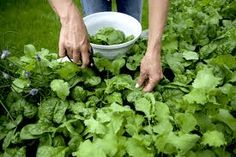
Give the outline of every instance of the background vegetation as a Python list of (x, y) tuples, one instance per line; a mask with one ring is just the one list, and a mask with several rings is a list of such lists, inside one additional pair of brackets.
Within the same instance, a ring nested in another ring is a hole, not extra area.
[[(23, 46), (30, 43), (38, 47), (43, 47), (48, 49), (53, 52), (57, 52), (59, 50), (57, 49), (58, 37), (60, 28), (60, 24), (58, 18), (51, 8), (47, 0), (1, 0), (0, 3), (0, 49), (8, 49), (16, 55), (21, 55), (22, 53)], [(147, 28), (147, 1), (144, 1), (143, 15), (142, 24), (144, 29)], [(80, 4), (80, 0), (75, 0), (75, 2), (82, 12), (81, 6)], [(116, 7), (113, 5), (113, 9)]]

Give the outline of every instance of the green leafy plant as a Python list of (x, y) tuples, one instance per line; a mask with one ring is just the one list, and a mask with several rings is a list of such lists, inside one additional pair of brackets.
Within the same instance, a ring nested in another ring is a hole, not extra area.
[(109, 60), (98, 56), (94, 56), (95, 65), (98, 71), (93, 71), (87, 67), (83, 69), (72, 63), (68, 62), (61, 63), (56, 61), (57, 55), (45, 49), (38, 50), (32, 45), (26, 45), (24, 49), (24, 56), (17, 58), (8, 53), (5, 55), (5, 50), (1, 52), (0, 65), (1, 69), (0, 86), (0, 156), (43, 156), (47, 157), (58, 156), (76, 156), (83, 157), (94, 156), (98, 157), (113, 156), (148, 156), (152, 157), (157, 156), (221, 156), (228, 157), (236, 155), (235, 143), (236, 145), (236, 64), (235, 50), (236, 46), (235, 37), (236, 29), (233, 14), (228, 14), (227, 9), (233, 10), (234, 2), (229, 0), (221, 1), (216, 0), (184, 1), (171, 1), (168, 23), (163, 39), (162, 54), (162, 63), (164, 78), (151, 93), (145, 93), (140, 89), (135, 88), (140, 62), (147, 48), (147, 41), (143, 39), (138, 40), (127, 55), (113, 60)]

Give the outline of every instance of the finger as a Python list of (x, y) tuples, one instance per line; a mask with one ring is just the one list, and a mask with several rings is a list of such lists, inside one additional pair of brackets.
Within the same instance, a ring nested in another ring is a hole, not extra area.
[(88, 66), (89, 64), (89, 54), (88, 49), (83, 49), (83, 51), (81, 51), (82, 59), (82, 66), (83, 68)]
[(61, 58), (66, 56), (66, 50), (61, 42), (60, 44), (59, 42), (59, 57), (61, 57)]
[(157, 84), (159, 81), (160, 80), (157, 80), (149, 79), (147, 84), (146, 85), (143, 89), (144, 92), (151, 92)]
[(80, 59), (81, 61), (80, 52), (78, 50), (74, 49), (73, 52), (73, 62), (78, 63), (79, 63)]
[(146, 74), (142, 72), (141, 72), (136, 85), (136, 88), (143, 86), (144, 83), (146, 79)]
[(72, 49), (68, 47), (67, 49), (66, 47), (65, 55), (66, 55), (71, 59), (73, 59), (73, 50)]

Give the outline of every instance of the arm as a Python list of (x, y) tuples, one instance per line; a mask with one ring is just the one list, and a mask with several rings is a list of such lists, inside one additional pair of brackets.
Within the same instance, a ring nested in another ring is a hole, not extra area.
[(88, 38), (87, 31), (80, 13), (78, 9), (74, 3), (73, 4), (73, 0), (49, 0), (50, 3), (52, 7), (59, 17), (60, 19), (61, 24), (61, 28), (59, 42), (59, 56), (62, 57), (66, 56), (66, 54), (71, 58), (73, 58), (74, 62), (78, 63), (81, 59), (83, 68), (89, 64), (89, 53), (88, 51), (90, 46), (89, 43)]
[(142, 86), (144, 91), (147, 92), (152, 91), (155, 86), (163, 77), (163, 75), (161, 65), (161, 53), (160, 55), (161, 47), (161, 40), (167, 15), (168, 7), (168, 0), (149, 0), (149, 29), (148, 44), (146, 53), (141, 62), (140, 69), (140, 75), (137, 83), (137, 87), (138, 87)]

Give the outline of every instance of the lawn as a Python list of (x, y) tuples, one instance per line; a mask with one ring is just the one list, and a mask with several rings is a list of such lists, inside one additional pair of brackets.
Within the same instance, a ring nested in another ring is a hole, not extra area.
[[(0, 3), (0, 49), (9, 49), (14, 55), (18, 55), (22, 54), (23, 46), (30, 43), (34, 45), (38, 48), (44, 47), (48, 49), (52, 52), (58, 52), (57, 46), (60, 27), (59, 19), (58, 18), (51, 8), (47, 0), (25, 0), (21, 1), (17, 0), (1, 0)], [(142, 24), (144, 29), (147, 28), (147, 1), (144, 1), (143, 16)], [(79, 0), (75, 0), (76, 4), (80, 9), (82, 11)]]

